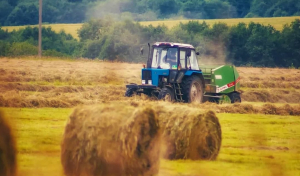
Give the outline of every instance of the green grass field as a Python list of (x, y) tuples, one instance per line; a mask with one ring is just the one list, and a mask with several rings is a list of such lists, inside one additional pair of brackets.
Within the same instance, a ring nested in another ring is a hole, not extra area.
[[(206, 175), (210, 176), (221, 175), (239, 176), (262, 175), (266, 176), (283, 175), (288, 175), (292, 176), (300, 174), (300, 134), (297, 132), (300, 127), (299, 117), (285, 116), (258, 115), (250, 114), (243, 115), (239, 114), (228, 114), (220, 113), (218, 115), (222, 128), (223, 137), (222, 146), (218, 159), (215, 161), (182, 161), (184, 160), (170, 161), (164, 160), (161, 162), (160, 175), (177, 176), (195, 176)], [(37, 109), (19, 108), (1, 108), (13, 124), (16, 132), (18, 153), (19, 175), (38, 175), (42, 176), (63, 175), (62, 168), (60, 161), (60, 143), (64, 129), (65, 122), (72, 110), (72, 109), (41, 108)]]
[[(288, 24), (295, 20), (296, 19), (300, 19), (300, 16), (295, 16), (293, 17), (284, 17), (264, 18), (245, 18), (227, 19), (223, 19), (203, 20), (197, 20), (200, 22), (204, 21), (210, 25), (212, 25), (216, 23), (221, 22), (228, 24), (230, 26), (235, 25), (241, 22), (245, 23), (247, 24), (251, 22), (260, 23), (264, 25), (270, 25), (274, 26), (277, 30), (281, 30), (284, 24)], [(81, 28), (82, 24), (52, 24), (50, 25), (48, 24), (43, 26), (47, 27), (51, 26), (54, 31), (58, 32), (62, 30), (65, 30), (65, 32), (70, 34), (76, 38), (78, 38), (77, 30)], [(155, 21), (139, 22), (143, 25), (150, 25), (150, 24), (154, 26), (162, 25), (163, 24), (170, 28), (171, 28), (179, 24), (180, 22), (185, 23), (191, 20), (165, 20), (163, 21)], [(21, 28), (24, 28), (26, 26), (9, 26), (7, 27), (3, 27), (1, 28), (6, 29), (9, 31), (17, 30)], [(31, 26), (35, 26), (37, 25), (33, 25)]]

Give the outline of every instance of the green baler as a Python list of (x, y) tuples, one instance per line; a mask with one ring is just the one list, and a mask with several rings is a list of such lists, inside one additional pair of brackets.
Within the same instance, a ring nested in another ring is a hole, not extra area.
[(204, 96), (207, 100), (215, 102), (230, 102), (232, 103), (241, 102), (240, 93), (238, 92), (240, 85), (239, 80), (240, 82), (240, 79), (239, 74), (234, 65), (201, 65), (199, 66), (202, 71), (205, 83), (205, 92)]

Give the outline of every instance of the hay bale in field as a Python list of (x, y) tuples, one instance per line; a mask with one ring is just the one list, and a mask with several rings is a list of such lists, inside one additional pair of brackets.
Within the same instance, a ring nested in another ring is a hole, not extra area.
[(129, 106), (104, 105), (98, 106), (80, 107), (76, 108), (69, 118), (68, 122), (66, 126), (61, 147), (61, 160), (65, 174), (68, 176), (80, 176), (84, 175), (97, 176), (126, 176), (133, 175), (138, 176), (143, 175), (145, 176), (157, 174), (159, 165), (161, 134), (159, 124), (154, 111), (150, 108), (136, 108)]
[(165, 144), (166, 148), (164, 152), (164, 158), (169, 159), (189, 159), (196, 160), (200, 159), (211, 160), (215, 160), (218, 156), (221, 145), (222, 137), (221, 131), (221, 127), (219, 121), (214, 112), (210, 111), (203, 113), (199, 112), (199, 111), (186, 108), (173, 107), (166, 110), (162, 108), (158, 110), (158, 114), (160, 122), (160, 124), (163, 129), (163, 137)]
[(1, 111), (0, 112), (0, 176), (14, 176), (16, 173), (16, 167), (17, 163), (16, 158), (16, 145), (14, 137), (12, 134), (12, 131), (10, 126), (6, 120), (5, 120)]

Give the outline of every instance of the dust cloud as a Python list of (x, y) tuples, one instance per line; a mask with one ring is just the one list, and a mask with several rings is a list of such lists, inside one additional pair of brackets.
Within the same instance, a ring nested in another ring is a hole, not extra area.
[(200, 55), (196, 58), (198, 58), (198, 61), (199, 65), (216, 65), (231, 64), (226, 58), (226, 49), (223, 43), (217, 42), (207, 42), (203, 48), (202, 50), (201, 48)]

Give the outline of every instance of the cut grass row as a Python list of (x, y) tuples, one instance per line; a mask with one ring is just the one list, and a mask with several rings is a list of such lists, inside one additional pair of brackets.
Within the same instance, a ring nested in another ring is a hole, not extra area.
[[(278, 30), (282, 30), (284, 24), (289, 24), (296, 19), (300, 19), (300, 16), (294, 16), (292, 17), (284, 17), (262, 18), (244, 18), (222, 19), (200, 20), (196, 20), (200, 22), (204, 21), (208, 24), (212, 26), (214, 24), (219, 22), (229, 24), (227, 25), (232, 26), (242, 22), (248, 24), (251, 22), (259, 23), (265, 25), (270, 25), (274, 27), (274, 28)], [(78, 23), (79, 24), (47, 24), (43, 26), (46, 27), (51, 27), (54, 31), (59, 32), (63, 30), (67, 33), (71, 34), (73, 37), (78, 38), (77, 30), (81, 28), (82, 24)], [(140, 22), (140, 24), (146, 26), (151, 25), (156, 26), (165, 24), (168, 28), (171, 28), (177, 25), (181, 22), (186, 23), (191, 20), (164, 20), (162, 21), (150, 21)], [(21, 28), (25, 28), (27, 26), (6, 26), (1, 28), (6, 29), (9, 31), (17, 30)], [(33, 26), (38, 26), (36, 25), (30, 25)]]
[[(19, 59), (0, 58), (0, 106), (11, 107), (72, 107), (79, 104), (92, 104), (100, 101), (123, 100), (129, 99), (123, 96), (126, 90), (125, 84), (135, 83), (139, 84), (141, 81), (141, 64), (115, 63), (92, 60), (55, 60), (55, 58), (47, 58), (39, 60), (28, 57)], [(238, 67), (241, 78), (242, 101), (255, 102), (288, 103), (300, 103), (300, 93), (299, 88), (300, 74), (300, 70), (296, 69), (260, 68)]]
[[(187, 176), (192, 175), (196, 176), (205, 175), (213, 176), (218, 175), (241, 175), (245, 176), (250, 175), (275, 175), (274, 172), (278, 175), (300, 175), (300, 134), (297, 132), (300, 127), (299, 117), (262, 115), (248, 114), (243, 115), (239, 114), (233, 114), (219, 113), (218, 116), (222, 127), (223, 135), (222, 147), (217, 161), (169, 161), (163, 160), (161, 164), (161, 170), (160, 175), (178, 176), (183, 175)], [(16, 108), (1, 108), (13, 124), (16, 131), (18, 150), (18, 155), (19, 173), (24, 176), (31, 175), (63, 175), (60, 160), (60, 144), (66, 120), (73, 109), (65, 109), (43, 108), (38, 109)]]

